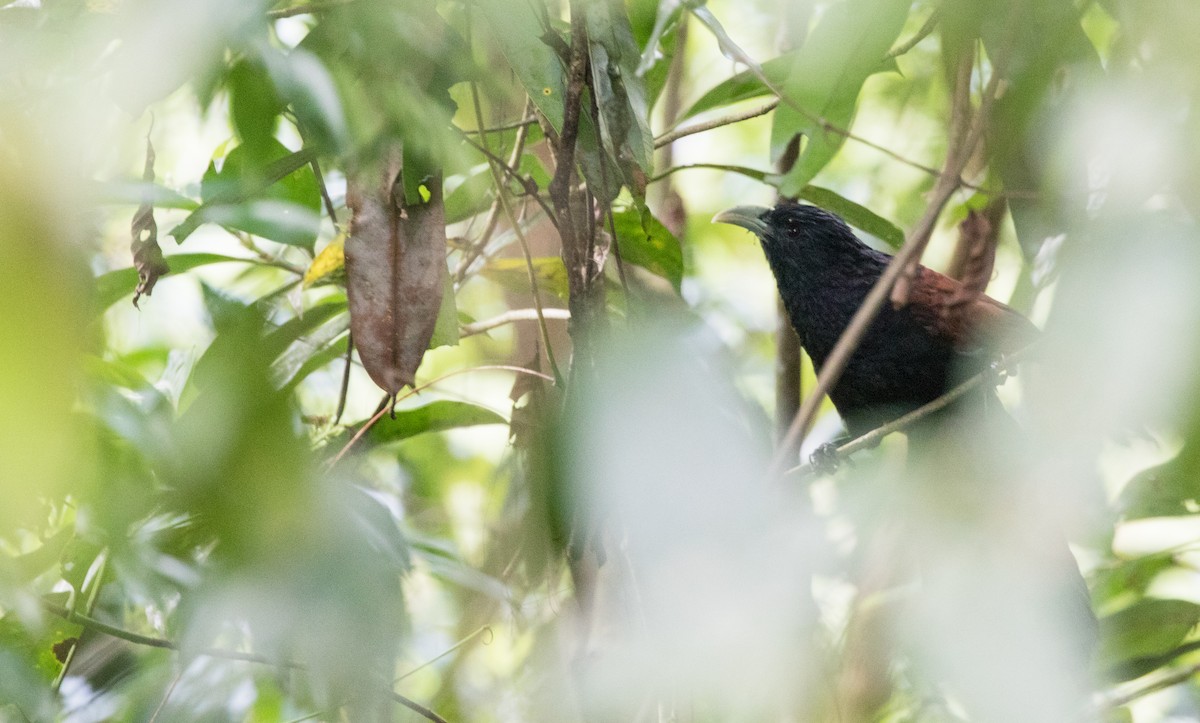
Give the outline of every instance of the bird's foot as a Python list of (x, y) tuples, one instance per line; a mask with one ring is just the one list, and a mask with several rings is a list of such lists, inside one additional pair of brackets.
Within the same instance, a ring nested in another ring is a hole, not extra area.
[(825, 474), (833, 474), (841, 467), (842, 461), (837, 450), (837, 445), (831, 442), (827, 442), (817, 447), (810, 455), (809, 461), (813, 468), (820, 473)]
[(1008, 370), (1008, 363), (1006, 357), (1002, 356), (998, 359), (993, 361), (987, 366), (986, 371), (988, 375), (988, 380), (994, 386), (999, 386), (1005, 382), (1010, 374)]

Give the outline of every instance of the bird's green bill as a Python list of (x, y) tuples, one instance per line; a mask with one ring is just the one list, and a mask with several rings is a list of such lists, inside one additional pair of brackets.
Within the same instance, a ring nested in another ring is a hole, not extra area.
[(767, 225), (763, 217), (769, 210), (763, 207), (751, 206), (739, 206), (721, 212), (715, 215), (712, 220), (715, 223), (726, 223), (736, 225), (746, 229), (761, 237), (767, 231)]

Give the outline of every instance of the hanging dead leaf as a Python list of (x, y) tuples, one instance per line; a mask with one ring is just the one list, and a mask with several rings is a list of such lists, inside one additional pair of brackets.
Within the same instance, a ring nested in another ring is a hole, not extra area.
[[(170, 271), (157, 240), (157, 226), (151, 201), (146, 200), (138, 208), (133, 217), (131, 224), (131, 251), (133, 258), (133, 264), (138, 274), (138, 282), (133, 299), (133, 306), (138, 307), (141, 295), (150, 296), (158, 279)], [(146, 157), (143, 178), (148, 189), (154, 181), (155, 153), (148, 134), (146, 141)]]
[(945, 313), (957, 314), (974, 302), (985, 292), (992, 275), (1002, 222), (1008, 207), (1003, 198), (991, 202), (981, 211), (972, 209), (959, 226), (960, 237), (954, 258), (948, 271), (951, 276), (962, 282), (962, 286), (946, 302)]
[(423, 190), (428, 192), (428, 200), (403, 198), (399, 158), (389, 161), (381, 176), (370, 179), (359, 177), (348, 182), (346, 203), (352, 210), (349, 237), (345, 244), (345, 262), (352, 335), (364, 366), (375, 383), (394, 397), (403, 386), (413, 386), (415, 374), (434, 333), (443, 297), (446, 241), (441, 173), (423, 179)]

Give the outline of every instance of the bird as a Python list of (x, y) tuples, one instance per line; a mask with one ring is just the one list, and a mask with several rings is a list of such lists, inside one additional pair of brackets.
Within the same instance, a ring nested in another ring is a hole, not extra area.
[[(982, 294), (951, 314), (947, 304), (962, 293), (963, 283), (923, 266), (918, 266), (909, 303), (899, 308), (885, 303), (828, 395), (851, 436), (858, 436), (940, 397), (958, 381), (985, 369), (1001, 355), (1017, 351), (1038, 338), (1038, 328), (1015, 309)], [(845, 328), (893, 258), (863, 243), (840, 216), (815, 206), (785, 200), (772, 208), (741, 206), (718, 213), (713, 220), (743, 227), (758, 236), (792, 325), (819, 373)]]
[[(923, 266), (917, 267), (908, 304), (898, 307), (885, 302), (829, 394), (850, 435), (858, 436), (932, 401), (950, 390), (956, 381), (988, 368), (997, 357), (1022, 349), (1037, 340), (1040, 330), (1018, 311), (983, 294), (963, 296), (963, 283)], [(743, 227), (758, 236), (792, 325), (819, 372), (824, 366), (832, 349), (893, 258), (861, 241), (841, 217), (821, 208), (785, 200), (772, 208), (741, 206), (718, 213), (713, 220)], [(921, 450), (937, 450), (938, 456), (962, 482), (973, 475), (984, 480), (990, 476), (987, 448), (1010, 449), (1021, 444), (1022, 431), (996, 400), (997, 413), (987, 413), (987, 424), (961, 424), (966, 399), (908, 429), (910, 445), (916, 435)], [(1078, 633), (1082, 659), (1093, 655), (1099, 631), (1087, 587), (1064, 540), (1043, 552), (1057, 584), (1053, 592), (1062, 595), (1063, 609)], [(1005, 488), (989, 490), (968, 484), (954, 492), (944, 487), (945, 473), (930, 474), (936, 497), (974, 500), (975, 511), (991, 509)], [(950, 314), (947, 309), (964, 298), (968, 301)], [(988, 387), (982, 398), (995, 400), (995, 392)]]

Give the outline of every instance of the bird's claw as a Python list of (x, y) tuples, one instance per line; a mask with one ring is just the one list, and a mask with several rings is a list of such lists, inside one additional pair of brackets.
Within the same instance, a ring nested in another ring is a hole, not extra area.
[(989, 363), (986, 370), (993, 386), (998, 386), (1005, 382), (1009, 375), (1007, 358), (1001, 356), (1000, 358)]
[(840, 468), (842, 461), (838, 453), (836, 444), (826, 442), (817, 447), (810, 455), (809, 459), (810, 463), (814, 469), (823, 474), (833, 474)]

